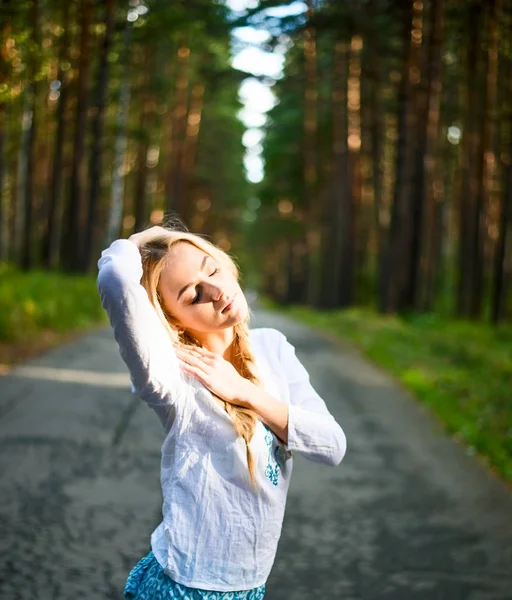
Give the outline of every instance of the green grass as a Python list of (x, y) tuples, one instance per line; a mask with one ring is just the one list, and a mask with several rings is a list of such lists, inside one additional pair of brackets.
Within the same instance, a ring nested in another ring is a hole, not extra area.
[(90, 276), (75, 276), (52, 272), (36, 271), (25, 273), (11, 267), (0, 266), (0, 342), (28, 342), (35, 339), (43, 332), (67, 333), (84, 329), (96, 323), (106, 322), (106, 316), (99, 299), (95, 278)]
[[(425, 403), (445, 424), (448, 431), (461, 439), (469, 448), (482, 456), (505, 479), (512, 483), (512, 330), (510, 326), (496, 329), (484, 323), (451, 320), (430, 314), (400, 318), (395, 316), (381, 315), (366, 309), (353, 309), (321, 312), (297, 306), (283, 309), (285, 313), (320, 329), (324, 329), (356, 345), (364, 354), (393, 375), (421, 401)], [(273, 308), (278, 308), (275, 304), (265, 303)]]

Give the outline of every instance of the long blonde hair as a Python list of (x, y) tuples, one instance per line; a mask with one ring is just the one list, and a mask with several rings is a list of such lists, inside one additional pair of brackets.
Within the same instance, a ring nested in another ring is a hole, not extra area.
[[(240, 277), (238, 268), (234, 261), (227, 253), (199, 235), (175, 229), (166, 228), (168, 233), (158, 235), (142, 244), (139, 249), (141, 254), (143, 271), (141, 285), (146, 289), (149, 299), (173, 342), (186, 345), (201, 346), (200, 342), (189, 332), (183, 328), (174, 316), (167, 311), (158, 292), (158, 286), (162, 270), (165, 266), (171, 247), (180, 242), (189, 243), (209, 255), (218, 262), (227, 266), (238, 281)], [(248, 379), (256, 385), (261, 386), (261, 382), (257, 374), (254, 358), (250, 344), (248, 323), (250, 316), (250, 311), (246, 319), (234, 326), (233, 357), (233, 365), (241, 376)], [(250, 479), (256, 489), (257, 485), (255, 473), (255, 461), (249, 446), (257, 425), (257, 416), (255, 412), (245, 407), (237, 406), (219, 398), (224, 404), (225, 409), (232, 419), (236, 433), (245, 440), (246, 448), (246, 453)]]

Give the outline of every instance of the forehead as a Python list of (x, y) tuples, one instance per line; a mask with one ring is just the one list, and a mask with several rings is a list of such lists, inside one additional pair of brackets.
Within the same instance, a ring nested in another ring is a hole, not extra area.
[(180, 242), (175, 244), (170, 248), (166, 263), (161, 273), (160, 280), (165, 286), (179, 290), (184, 285), (188, 284), (195, 275), (200, 271), (202, 262), (207, 255), (210, 262), (213, 261), (212, 257), (192, 244), (184, 242)]
[(197, 267), (199, 268), (204, 257), (209, 255), (202, 250), (188, 242), (178, 242), (170, 248), (167, 262), (173, 265), (174, 269), (183, 263), (187, 263), (189, 265), (193, 265), (197, 263)]

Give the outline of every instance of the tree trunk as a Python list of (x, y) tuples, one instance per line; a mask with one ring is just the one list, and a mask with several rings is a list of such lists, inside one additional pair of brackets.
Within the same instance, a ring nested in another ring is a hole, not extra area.
[(90, 66), (90, 32), (93, 9), (91, 0), (81, 0), (80, 9), (81, 32), (80, 37), (80, 53), (78, 69), (77, 92), (77, 97), (75, 117), (75, 127), (73, 143), (73, 157), (71, 171), (67, 212), (67, 227), (63, 239), (62, 264), (67, 271), (78, 271), (83, 270), (84, 221), (83, 208), (83, 166), (85, 150), (86, 133), (88, 106), (88, 90)]
[(287, 242), (285, 251), (281, 254), (281, 258), (285, 263), (285, 269), (280, 269), (280, 272), (285, 271), (285, 294), (279, 299), (286, 304), (298, 304), (303, 302), (303, 294), (305, 286), (304, 270), (307, 248), (303, 241), (292, 239)]
[(402, 310), (405, 305), (405, 293), (409, 271), (410, 229), (411, 225), (410, 202), (411, 150), (410, 146), (411, 124), (411, 86), (409, 80), (410, 68), (412, 64), (411, 40), (412, 2), (406, 0), (402, 9), (403, 20), (402, 24), (403, 34), (403, 67), (398, 96), (398, 135), (395, 166), (395, 183), (388, 241), (386, 252), (384, 278), (386, 288), (384, 308), (386, 312), (393, 312)]
[(181, 189), (177, 195), (180, 202), (179, 212), (183, 215), (186, 223), (189, 223), (193, 215), (192, 205), (190, 201), (190, 186), (192, 179), (199, 137), (203, 106), (205, 89), (204, 81), (198, 81), (192, 88), (191, 92), (190, 109), (188, 115), (181, 170), (182, 174), (180, 179)]
[(349, 183), (348, 160), (348, 129), (347, 92), (349, 47), (348, 43), (340, 40), (335, 43), (333, 66), (332, 91), (332, 170), (329, 197), (329, 206), (326, 212), (324, 224), (325, 237), (322, 267), (321, 308), (334, 308), (339, 306), (343, 287), (342, 276), (343, 246), (347, 231), (343, 208), (346, 203), (351, 203), (351, 187)]
[[(7, 103), (0, 97), (0, 262), (6, 262), (8, 259), (8, 252), (9, 244), (8, 237), (9, 225), (8, 221), (9, 217), (8, 212), (5, 208), (7, 204), (4, 193), (5, 189), (4, 182), (4, 178), (7, 171), (7, 137), (6, 133), (7, 123)], [(10, 73), (7, 67), (7, 61), (2, 59), (6, 54), (6, 42), (11, 30), (11, 26), (7, 19), (1, 28), (0, 49), (0, 88), (8, 82)], [(11, 0), (0, 0), (0, 13), (7, 12), (8, 5)]]
[(421, 292), (425, 285), (425, 253), (422, 251), (426, 245), (426, 236), (436, 234), (431, 228), (426, 228), (427, 199), (435, 200), (428, 192), (429, 187), (432, 183), (433, 164), (435, 159), (433, 146), (438, 133), (440, 81), (439, 75), (441, 64), (441, 43), (443, 12), (444, 6), (443, 0), (432, 0), (430, 8), (430, 32), (426, 60), (426, 66), (418, 96), (419, 102), (418, 136), (416, 144), (415, 163), (415, 183), (413, 189), (413, 200), (410, 269), (406, 301), (406, 306), (411, 309), (421, 309)]
[(60, 83), (60, 92), (58, 105), (56, 113), (57, 127), (54, 143), (52, 170), (49, 189), (47, 226), (42, 246), (43, 263), (48, 269), (57, 267), (59, 256), (59, 248), (61, 243), (62, 225), (62, 180), (64, 144), (67, 124), (67, 113), (69, 93), (69, 84), (68, 77), (62, 67), (69, 51), (70, 35), (70, 2), (64, 2), (62, 24), (63, 32), (60, 40), (58, 60), (58, 68), (57, 79)]
[(497, 92), (498, 52), (498, 18), (501, 8), (501, 0), (487, 0), (486, 7), (488, 11), (488, 46), (484, 56), (483, 71), (486, 75), (481, 122), (481, 139), (480, 154), (477, 165), (478, 188), (476, 206), (476, 216), (473, 233), (476, 241), (473, 247), (474, 281), (471, 289), (470, 314), (473, 318), (481, 317), (484, 288), (484, 271), (486, 250), (489, 243), (488, 228), (488, 218), (491, 188), (494, 170), (494, 126)]
[(122, 222), (125, 178), (124, 167), (127, 144), (127, 126), (129, 110), (130, 94), (130, 48), (132, 25), (130, 21), (126, 21), (124, 34), (123, 49), (123, 62), (124, 68), (121, 75), (119, 110), (117, 114), (115, 150), (114, 159), (114, 167), (112, 179), (112, 190), (110, 212), (105, 242), (107, 246), (120, 235)]
[[(501, 196), (499, 210), (498, 233), (496, 244), (496, 250), (494, 258), (492, 287), (491, 294), (491, 320), (493, 324), (497, 324), (506, 318), (507, 300), (507, 285), (510, 279), (510, 274), (506, 270), (510, 268), (512, 252), (507, 262), (507, 251), (511, 251), (512, 237), (512, 110), (510, 110), (509, 121), (508, 160), (505, 166), (503, 191)], [(505, 88), (509, 95), (512, 90), (512, 61), (509, 57), (506, 64), (506, 80), (508, 84)]]
[(89, 178), (90, 183), (89, 194), (89, 201), (87, 221), (87, 231), (84, 254), (85, 262), (83, 266), (87, 271), (91, 271), (95, 268), (97, 260), (98, 221), (98, 211), (99, 197), (101, 193), (103, 142), (104, 136), (105, 107), (108, 89), (108, 82), (110, 74), (109, 67), (109, 58), (115, 23), (115, 0), (103, 0), (104, 8), (104, 19), (105, 29), (98, 70), (98, 80), (96, 92), (96, 108), (92, 122), (92, 139), (90, 159)]
[(140, 115), (136, 164), (136, 174), (134, 196), (134, 210), (135, 222), (134, 226), (135, 232), (139, 232), (143, 230), (147, 224), (149, 215), (147, 209), (146, 195), (148, 172), (148, 167), (147, 162), (154, 116), (155, 101), (151, 89), (152, 70), (151, 66), (153, 62), (151, 53), (146, 51), (144, 54), (145, 60), (145, 78), (142, 84), (144, 90)]
[(318, 122), (318, 85), (316, 33), (311, 21), (314, 13), (313, 0), (307, 0), (308, 14), (308, 23), (304, 33), (304, 69), (305, 73), (303, 139), (304, 183), (305, 204), (307, 208), (306, 237), (305, 242), (308, 248), (306, 274), (305, 302), (313, 306), (318, 302), (320, 280), (319, 273), (319, 257), (320, 241), (319, 218), (321, 211), (319, 200), (316, 196), (317, 190), (318, 168), (317, 162), (318, 142), (317, 136)]
[[(5, 133), (6, 117), (7, 108), (5, 103), (0, 102), (0, 263), (8, 261), (8, 214), (4, 207), (6, 206), (4, 195), (4, 173), (6, 170), (6, 135)], [(2, 84), (2, 80), (0, 77), (0, 85)]]
[[(510, 279), (510, 267), (507, 275), (507, 250), (510, 250), (512, 235), (512, 161), (509, 160), (506, 172), (506, 183), (503, 193), (500, 212), (499, 229), (497, 244), (494, 263), (494, 273), (491, 304), (491, 319), (492, 323), (496, 324), (506, 318), (507, 298), (507, 285)], [(510, 152), (512, 157), (512, 143)]]
[(342, 109), (346, 114), (346, 140), (344, 144), (346, 165), (342, 172), (344, 179), (341, 183), (339, 202), (338, 224), (340, 243), (340, 269), (338, 293), (338, 305), (345, 308), (354, 302), (354, 287), (356, 251), (355, 234), (356, 207), (360, 204), (360, 189), (361, 185), (360, 172), (360, 146), (361, 142), (360, 119), (360, 65), (359, 54), (362, 47), (360, 36), (353, 36), (348, 48), (347, 77), (347, 90), (346, 101)]
[(465, 122), (463, 130), (463, 161), (461, 177), (461, 185), (459, 205), (459, 247), (457, 297), (457, 314), (462, 317), (470, 317), (472, 310), (472, 303), (475, 274), (475, 257), (479, 251), (477, 239), (479, 230), (479, 219), (477, 198), (478, 188), (478, 182), (476, 178), (478, 149), (480, 140), (477, 129), (478, 113), (477, 91), (480, 87), (478, 51), (480, 43), (481, 8), (477, 3), (470, 6), (469, 19), (469, 44), (467, 60), (467, 105)]
[(21, 258), (21, 267), (25, 270), (32, 268), (34, 260), (33, 253), (34, 226), (33, 221), (34, 197), (34, 172), (35, 166), (34, 153), (37, 124), (37, 74), (38, 62), (36, 54), (39, 50), (40, 43), (39, 20), (39, 9), (38, 0), (31, 0), (30, 9), (30, 18), (32, 29), (32, 36), (33, 46), (30, 61), (31, 67), (30, 72), (31, 81), (27, 88), (27, 94), (28, 110), (30, 115), (26, 141), (26, 168), (24, 194), (24, 211), (23, 244)]
[(22, 96), (21, 121), (21, 129), (20, 142), (18, 150), (17, 164), (16, 187), (14, 209), (14, 220), (13, 249), (12, 256), (18, 264), (21, 264), (21, 258), (23, 243), (23, 231), (25, 208), (25, 193), (28, 168), (28, 156), (30, 149), (30, 132), (32, 116), (31, 99), (26, 89)]
[[(365, 47), (362, 77), (367, 79), (367, 98), (361, 100), (362, 109), (366, 100), (367, 107), (365, 114), (366, 118), (361, 119), (366, 125), (368, 134), (369, 158), (371, 169), (371, 182), (373, 193), (373, 215), (376, 241), (375, 248), (378, 265), (382, 257), (383, 241), (385, 232), (382, 221), (383, 195), (383, 139), (384, 135), (383, 118), (383, 103), (381, 99), (382, 89), (382, 69), (380, 57), (381, 49), (377, 42), (377, 31), (370, 31), (367, 42), (365, 39)], [(372, 22), (376, 19), (376, 7), (374, 1), (370, 6)], [(381, 271), (379, 266), (376, 271)]]
[(190, 84), (189, 77), (190, 48), (184, 42), (179, 48), (177, 53), (178, 65), (178, 71), (176, 85), (176, 91), (171, 128), (171, 146), (168, 161), (169, 168), (166, 180), (166, 207), (169, 212), (176, 211), (182, 220), (185, 216), (180, 213), (181, 197), (183, 191), (182, 180), (183, 175), (182, 170), (183, 156), (188, 114), (188, 101)]
[(440, 221), (439, 214), (445, 214), (446, 187), (438, 184), (443, 181), (442, 174), (443, 170), (449, 171), (449, 164), (440, 165), (438, 160), (439, 130), (442, 91), (441, 60), (444, 24), (444, 0), (436, 0), (431, 8), (432, 12), (431, 17), (429, 53), (429, 86), (425, 157), (424, 162), (426, 182), (425, 206), (424, 249), (424, 262), (420, 267), (423, 273), (419, 273), (423, 283), (418, 302), (419, 309), (432, 311), (437, 293), (437, 274), (440, 265), (436, 258), (440, 258), (441, 232), (437, 225)]

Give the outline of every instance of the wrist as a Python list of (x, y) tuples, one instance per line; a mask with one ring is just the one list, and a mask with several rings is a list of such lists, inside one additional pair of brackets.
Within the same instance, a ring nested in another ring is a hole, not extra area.
[(139, 248), (139, 243), (136, 237), (135, 238), (135, 234), (132, 235), (127, 238), (127, 239), (138, 248)]
[(247, 408), (251, 409), (255, 409), (257, 398), (255, 392), (258, 388), (252, 382), (247, 379), (242, 378), (240, 389), (238, 391), (236, 401), (241, 405)]

